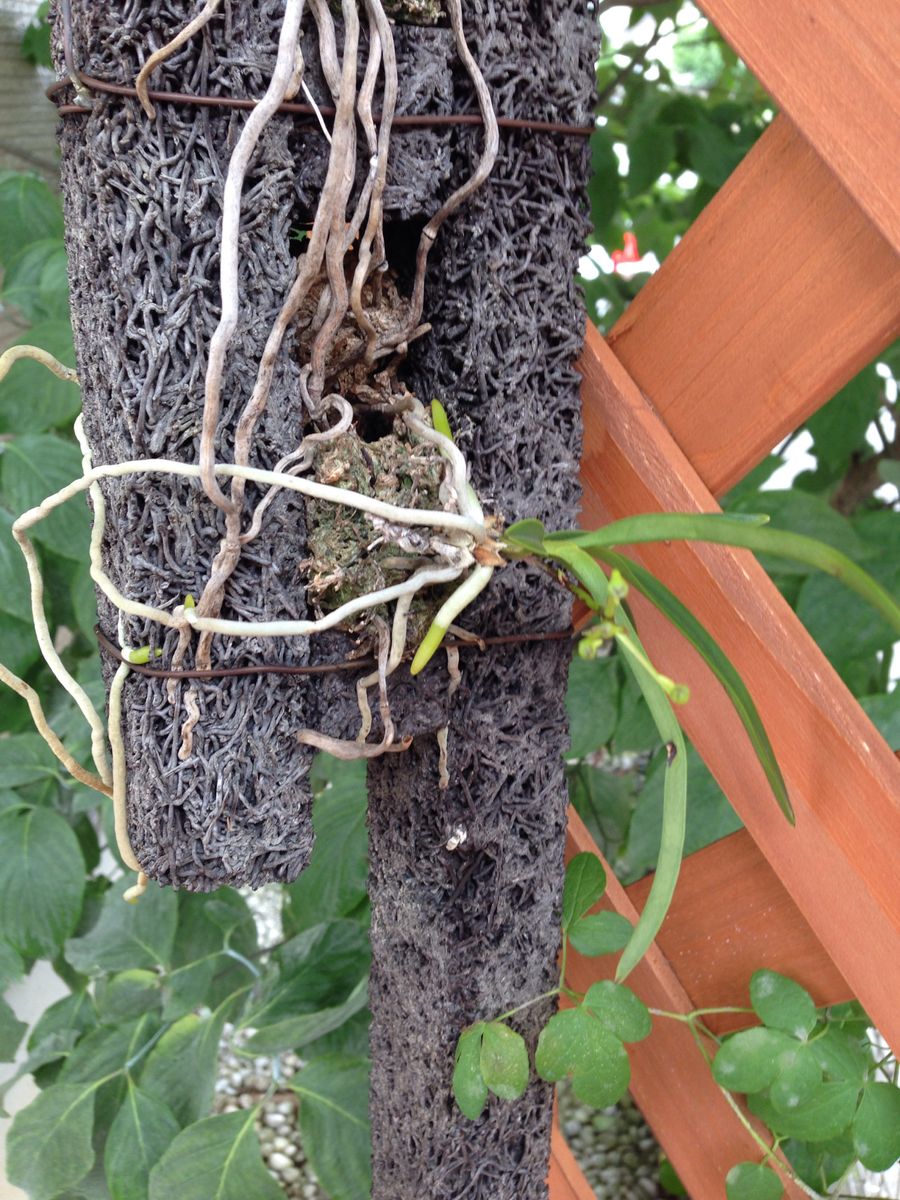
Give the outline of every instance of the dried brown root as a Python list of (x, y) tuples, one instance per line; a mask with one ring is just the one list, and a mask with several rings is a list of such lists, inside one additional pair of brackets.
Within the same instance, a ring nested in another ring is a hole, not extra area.
[(165, 45), (151, 55), (144, 64), (135, 80), (135, 90), (146, 115), (152, 120), (157, 114), (148, 94), (149, 76), (181, 46), (207, 25), (221, 4), (221, 0), (208, 0), (199, 14), (180, 30), (178, 34)]

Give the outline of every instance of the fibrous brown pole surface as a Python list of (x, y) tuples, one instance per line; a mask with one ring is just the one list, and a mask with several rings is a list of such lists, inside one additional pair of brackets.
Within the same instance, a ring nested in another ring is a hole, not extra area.
[[(568, 647), (537, 644), (462, 657), (463, 681), (451, 704), (449, 747), (450, 789), (439, 791), (435, 740), (417, 737), (409, 753), (369, 765), (369, 808), (373, 952), (372, 1007), (374, 1200), (529, 1200), (546, 1196), (552, 1090), (536, 1082), (515, 1105), (491, 1099), (485, 1115), (473, 1124), (461, 1115), (449, 1095), (455, 1040), (464, 1024), (499, 1013), (555, 984), (566, 801), (562, 754), (567, 743), (564, 707)], [(426, 285), (426, 314), (435, 332), (411, 348), (410, 385), (420, 396), (441, 398), (473, 469), (474, 486), (487, 505), (511, 520), (533, 515), (558, 528), (574, 523), (579, 497), (580, 415), (578, 383), (571, 364), (581, 349), (584, 316), (573, 276), (586, 232), (584, 197), (588, 148), (574, 138), (506, 132), (491, 180), (440, 233)], [(466, 34), (490, 86), (497, 114), (589, 123), (593, 97), (593, 31), (591, 19), (572, 3), (513, 3), (466, 3)], [(515, 566), (500, 573), (465, 625), (484, 634), (566, 628), (570, 605), (544, 578)], [(549, 1009), (542, 1004), (513, 1020), (531, 1044)], [(477, 132), (455, 138), (455, 161), (468, 161), (479, 142)], [(464, 825), (469, 838), (457, 852), (443, 848), (452, 827)], [(466, 85), (458, 79), (456, 104), (468, 109)]]
[[(408, 753), (377, 760), (370, 768), (374, 1200), (527, 1200), (546, 1196), (551, 1093), (537, 1082), (516, 1105), (491, 1100), (483, 1118), (469, 1123), (453, 1106), (450, 1089), (454, 1043), (462, 1027), (540, 993), (554, 984), (564, 843), (565, 645), (537, 642), (526, 647), (466, 653), (449, 723), (450, 788), (439, 790), (435, 729), (445, 721), (447, 675), (437, 664), (414, 689), (402, 670), (391, 689), (401, 732), (419, 733)], [(512, 520), (533, 515), (556, 527), (574, 524), (579, 496), (580, 416), (575, 362), (585, 319), (573, 276), (586, 234), (587, 147), (581, 139), (543, 133), (504, 132), (492, 178), (442, 229), (427, 272), (424, 315), (434, 330), (412, 345), (401, 375), (421, 400), (442, 399), (486, 510)], [(196, 460), (207, 346), (217, 319), (217, 235), (224, 171), (244, 115), (159, 105), (153, 123), (130, 101), (100, 98), (91, 116), (63, 128), (63, 164), (76, 336), (87, 429), (97, 463), (154, 455)], [(352, 675), (303, 680), (262, 677), (201, 684), (195, 755), (179, 763), (180, 725), (162, 683), (131, 677), (124, 692), (130, 831), (139, 860), (155, 879), (190, 888), (293, 878), (310, 854), (308, 756), (293, 736), (304, 725), (347, 736), (358, 721)], [(320, 135), (279, 116), (266, 130), (245, 185), (241, 268), (242, 310), (223, 389), (223, 427), (229, 428), (247, 397), (267, 331), (293, 276), (290, 230), (311, 217), (324, 173), (326, 145)], [(570, 0), (473, 1), (462, 9), (466, 32), (500, 115), (588, 124), (593, 96), (593, 19)], [(222, 530), (216, 512), (191, 483), (154, 479), (104, 485), (109, 505), (105, 561), (123, 591), (164, 607), (201, 591)], [(403, 287), (409, 286), (419, 229), (474, 165), (484, 134), (460, 128), (394, 133), (385, 205), (387, 253)], [(271, 69), (283, 5), (279, 0), (225, 1), (221, 15), (154, 75), (154, 87), (259, 97)], [(76, 54), (86, 72), (131, 84), (149, 50), (166, 42), (194, 11), (185, 3), (73, 0)], [(304, 589), (295, 567), (306, 555), (302, 503), (283, 495), (270, 507), (268, 524), (229, 582), (223, 615), (275, 618), (304, 613)], [(401, 112), (475, 111), (471, 83), (458, 64), (450, 30), (396, 26)], [(500, 572), (464, 624), (482, 634), (555, 631), (570, 621), (566, 597), (537, 572), (516, 565)], [(285, 353), (250, 462), (267, 468), (298, 443), (297, 368)], [(347, 638), (331, 634), (305, 642), (215, 639), (215, 665), (344, 657)], [(307, 82), (323, 98), (313, 37), (303, 38)], [(513, 1022), (531, 1042), (547, 1010), (538, 1005)], [(158, 630), (125, 621), (128, 642), (155, 644)], [(454, 825), (464, 825), (468, 839), (454, 852), (444, 845)], [(101, 623), (114, 638), (117, 614), (102, 602)], [(168, 635), (162, 662), (170, 661), (175, 635)]]

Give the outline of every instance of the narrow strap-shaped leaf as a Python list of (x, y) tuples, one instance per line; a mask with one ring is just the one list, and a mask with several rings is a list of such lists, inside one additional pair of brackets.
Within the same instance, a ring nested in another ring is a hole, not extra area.
[(622, 555), (609, 550), (594, 550), (595, 554), (609, 565), (618, 569), (624, 578), (654, 604), (696, 649), (725, 689), (746, 731), (778, 803), (788, 820), (793, 824), (795, 819), (783, 776), (759, 713), (747, 688), (737, 670), (711, 635), (669, 588), (643, 567)]
[(726, 514), (698, 514), (690, 515), (659, 513), (629, 517), (588, 533), (565, 532), (546, 535), (544, 545), (552, 555), (560, 543), (594, 551), (617, 545), (669, 540), (702, 541), (729, 545), (792, 560), (815, 568), (836, 578), (871, 604), (900, 633), (900, 604), (870, 575), (844, 554), (823, 542), (805, 535), (766, 527), (758, 523)]
[[(619, 642), (623, 659), (633, 674), (646, 700), (654, 721), (667, 748), (667, 761), (664, 784), (663, 818), (660, 851), (651, 889), (639, 919), (619, 961), (616, 973), (616, 982), (622, 982), (644, 955), (656, 936), (669, 908), (681, 866), (685, 837), (687, 797), (687, 757), (683, 735), (668, 699), (657, 681), (627, 642)], [(607, 579), (597, 562), (581, 548), (571, 543), (555, 543), (546, 547), (547, 552), (570, 568), (587, 588), (599, 608), (606, 602)], [(636, 631), (621, 607), (616, 617), (642, 650)]]

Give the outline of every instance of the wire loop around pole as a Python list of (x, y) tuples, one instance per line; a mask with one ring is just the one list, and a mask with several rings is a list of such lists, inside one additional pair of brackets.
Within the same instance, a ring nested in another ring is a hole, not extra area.
[[(154, 103), (166, 103), (188, 106), (251, 110), (256, 107), (256, 100), (223, 96), (209, 96), (175, 92), (149, 90), (147, 94)], [(405, 129), (468, 126), (481, 126), (483, 122), (480, 112), (462, 114), (398, 115), (393, 118), (392, 128)], [(549, 121), (498, 117), (498, 124), (502, 129), (519, 130), (586, 138), (594, 132), (594, 125), (581, 126)], [(86, 92), (138, 99), (137, 89), (125, 85), (110, 83), (78, 71), (77, 76)], [(47, 97), (56, 105), (59, 115), (66, 117), (87, 115), (92, 111), (82, 103), (59, 103), (56, 98), (64, 89), (74, 86), (72, 77), (55, 81), (46, 90)], [(334, 107), (319, 106), (318, 110), (308, 103), (286, 102), (279, 107), (279, 112), (310, 118), (315, 122), (319, 113), (325, 117), (334, 117)], [(377, 122), (381, 114), (373, 114)], [(310, 128), (318, 128), (317, 124), (311, 123)]]

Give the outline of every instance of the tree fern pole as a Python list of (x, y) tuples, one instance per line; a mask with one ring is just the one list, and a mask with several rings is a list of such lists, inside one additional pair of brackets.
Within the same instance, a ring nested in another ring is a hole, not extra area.
[[(488, 1200), (545, 1198), (552, 1089), (536, 1081), (514, 1105), (491, 1098), (486, 1115), (471, 1124), (454, 1108), (449, 1089), (455, 1041), (462, 1027), (543, 992), (555, 984), (567, 798), (562, 756), (567, 743), (564, 698), (569, 650), (565, 644), (536, 644), (463, 655), (461, 685), (451, 701), (448, 789), (439, 785), (438, 750), (433, 737), (417, 737), (409, 753), (369, 765), (369, 808), (373, 953), (372, 1008), (374, 1200), (447, 1200), (462, 1195)], [(434, 333), (411, 349), (410, 385), (419, 396), (440, 398), (470, 460), (476, 492), (507, 519), (541, 515), (558, 526), (574, 525), (579, 497), (580, 409), (574, 361), (580, 350), (585, 315), (573, 277), (587, 230), (584, 194), (589, 158), (585, 142), (568, 136), (505, 132), (492, 178), (442, 232), (426, 287), (426, 314)], [(595, 25), (577, 4), (512, 2), (504, 5), (466, 4), (467, 33), (500, 115), (587, 124), (592, 116)], [(518, 566), (499, 573), (465, 625), (482, 634), (566, 628), (570, 606), (545, 578)], [(540, 1004), (522, 1015), (520, 1029), (532, 1040), (549, 1009)], [(459, 135), (457, 153), (472, 157), (480, 134)], [(457, 84), (456, 105), (468, 108), (466, 89)], [(461, 828), (467, 837), (456, 849), (448, 849)]]

